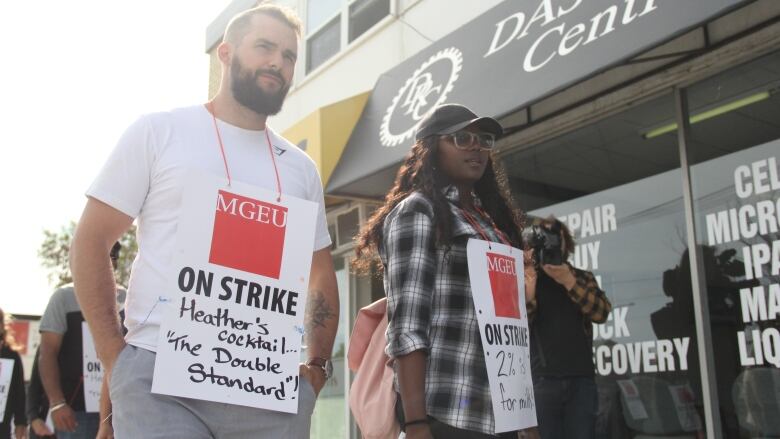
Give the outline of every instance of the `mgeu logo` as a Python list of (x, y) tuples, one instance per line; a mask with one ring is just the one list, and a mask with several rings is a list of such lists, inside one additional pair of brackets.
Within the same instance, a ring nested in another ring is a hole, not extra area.
[(519, 295), (516, 266), (514, 258), (494, 253), (487, 253), (488, 274), (494, 305), (496, 316), (500, 317), (521, 318), (519, 306)]
[[(268, 224), (270, 223), (277, 227), (284, 228), (286, 225), (287, 213), (287, 209), (250, 199), (239, 201), (239, 197), (222, 191), (220, 191), (218, 195), (217, 211), (226, 212), (233, 216), (238, 215), (246, 219)], [(227, 194), (228, 200), (224, 199)]]
[(288, 209), (284, 207), (220, 190), (218, 193), (209, 262), (215, 264), (277, 279), (279, 278), (286, 231)]

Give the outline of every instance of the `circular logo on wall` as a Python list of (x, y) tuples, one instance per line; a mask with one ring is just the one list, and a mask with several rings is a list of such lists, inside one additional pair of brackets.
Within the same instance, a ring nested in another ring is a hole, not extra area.
[(420, 120), (431, 110), (446, 100), (447, 96), (452, 90), (462, 68), (463, 58), (462, 53), (454, 46), (440, 51), (432, 56), (420, 66), (398, 91), (384, 115), (380, 130), (380, 139), (382, 144), (387, 147), (394, 147), (411, 138)]

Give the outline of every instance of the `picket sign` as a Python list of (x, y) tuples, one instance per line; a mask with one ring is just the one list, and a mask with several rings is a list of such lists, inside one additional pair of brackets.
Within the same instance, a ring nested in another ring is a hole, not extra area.
[(477, 315), (485, 358), (495, 418), (495, 433), (519, 430), (537, 425), (530, 361), (529, 340), (529, 327), (524, 298), (523, 251), (503, 244), (470, 238), (467, 244), (468, 267), (474, 304)]
[(290, 413), (298, 411), (299, 366), (304, 314), (313, 249), (317, 204), (284, 194), (278, 201), (278, 194), (234, 180), (227, 187), (224, 178), (188, 170), (177, 232), (176, 245), (168, 278), (169, 291), (160, 332), (152, 390), (157, 393), (255, 407)]

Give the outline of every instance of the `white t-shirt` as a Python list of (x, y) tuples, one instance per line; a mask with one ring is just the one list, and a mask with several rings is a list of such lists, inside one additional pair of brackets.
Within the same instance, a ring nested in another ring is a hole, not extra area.
[[(137, 220), (138, 255), (134, 261), (125, 306), (128, 344), (156, 352), (159, 329), (164, 308), (170, 304), (176, 292), (169, 290), (166, 277), (170, 270), (183, 191), (182, 182), (188, 169), (196, 169), (227, 178), (211, 114), (201, 105), (143, 116), (128, 128), (96, 179), (88, 190), (87, 195), (103, 202)], [(315, 250), (327, 247), (331, 242), (327, 229), (322, 184), (314, 162), (300, 149), (269, 129), (283, 193), (317, 203), (319, 207), (315, 237)], [(277, 192), (276, 178), (264, 131), (246, 130), (217, 120), (232, 180)]]

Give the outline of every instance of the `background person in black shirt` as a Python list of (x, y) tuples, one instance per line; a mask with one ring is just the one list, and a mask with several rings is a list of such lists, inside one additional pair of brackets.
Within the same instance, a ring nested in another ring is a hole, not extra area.
[[(50, 299), (40, 323), (41, 342), (39, 356), (40, 377), (49, 401), (49, 408), (58, 439), (94, 439), (97, 434), (100, 420), (97, 412), (86, 412), (83, 382), (83, 363), (82, 324), (85, 320), (76, 298), (73, 286), (69, 285), (56, 290)], [(112, 263), (115, 270), (121, 246), (117, 241), (110, 253)], [(117, 303), (122, 304), (126, 293), (124, 289), (117, 288)]]
[(542, 439), (592, 439), (595, 435), (595, 424), (598, 407), (597, 390), (595, 382), (592, 349), (592, 323), (605, 323), (612, 306), (592, 273), (574, 268), (567, 261), (574, 249), (574, 240), (568, 228), (553, 216), (545, 219), (534, 219), (533, 224), (552, 230), (560, 230), (562, 263), (558, 265), (547, 264), (537, 260), (537, 276), (535, 282), (526, 282), (526, 296), (531, 338), (531, 361), (539, 432)]
[(30, 377), (30, 381), (28, 385), (27, 392), (26, 411), (30, 429), (29, 435), (30, 439), (55, 439), (53, 431), (46, 424), (46, 420), (48, 413), (48, 400), (41, 382), (38, 366), (38, 360), (39, 350), (36, 350), (35, 356)]

